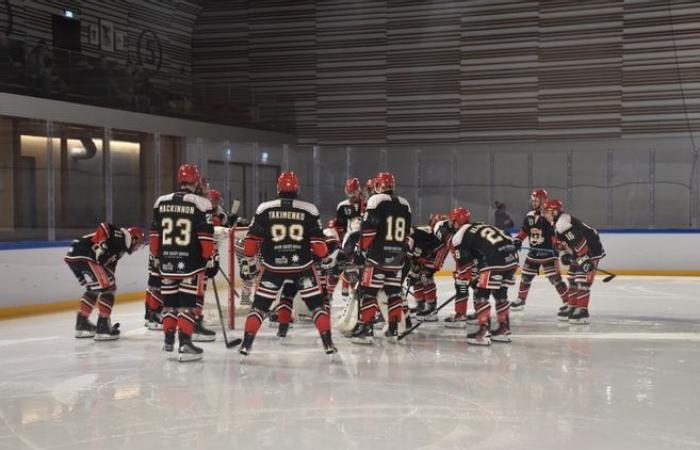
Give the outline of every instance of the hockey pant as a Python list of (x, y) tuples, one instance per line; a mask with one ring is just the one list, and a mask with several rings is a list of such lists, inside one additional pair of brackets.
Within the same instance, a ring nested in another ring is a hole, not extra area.
[(549, 281), (555, 288), (563, 303), (567, 303), (567, 287), (561, 276), (559, 262), (557, 257), (552, 257), (541, 259), (537, 259), (527, 256), (525, 261), (521, 269), (521, 278), (518, 296), (519, 300), (525, 302), (528, 296), (532, 281), (539, 273), (540, 267)]

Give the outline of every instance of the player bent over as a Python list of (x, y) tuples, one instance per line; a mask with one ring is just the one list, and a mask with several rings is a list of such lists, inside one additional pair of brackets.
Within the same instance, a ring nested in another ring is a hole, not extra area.
[(378, 310), (377, 296), (380, 290), (384, 290), (388, 303), (388, 329), (385, 336), (394, 340), (398, 337), (398, 326), (403, 314), (402, 279), (402, 270), (406, 261), (407, 241), (411, 226), (411, 209), (407, 200), (394, 194), (395, 180), (393, 175), (387, 172), (380, 172), (375, 179), (375, 189), (377, 193), (369, 198), (361, 230), (360, 250), (366, 254), (361, 283), (361, 325), (352, 335), (351, 342), (359, 344), (373, 344), (373, 323)]
[(567, 293), (568, 305), (559, 312), (559, 319), (574, 324), (586, 324), (590, 323), (588, 308), (590, 297), (590, 289), (593, 283), (599, 262), (605, 255), (604, 250), (597, 231), (580, 220), (564, 212), (562, 202), (555, 199), (550, 199), (544, 202), (544, 216), (555, 228), (557, 241), (561, 243), (565, 250), (561, 256), (562, 263), (569, 266), (567, 274), (569, 289)]
[[(117, 228), (111, 224), (104, 222), (98, 226), (95, 232), (81, 237), (73, 241), (70, 249), (64, 259), (80, 283), (85, 289), (77, 316), (75, 330), (75, 338), (82, 338), (94, 337), (96, 341), (109, 340), (119, 339), (119, 324), (111, 324), (111, 316), (116, 288), (115, 274), (117, 262), (126, 253), (131, 254), (143, 245), (144, 235), (139, 227), (123, 228)], [(97, 327), (89, 321), (89, 317), (96, 303), (98, 304), (99, 315)]]
[(190, 361), (202, 359), (203, 351), (192, 343), (192, 336), (195, 329), (197, 297), (203, 295), (206, 269), (213, 266), (214, 244), (211, 210), (212, 206), (208, 199), (195, 194), (200, 178), (198, 167), (190, 164), (184, 164), (178, 169), (177, 178), (181, 188), (177, 191), (160, 197), (155, 201), (150, 242), (150, 250), (162, 278), (163, 313), (164, 351), (171, 353), (174, 349), (176, 331), (179, 339), (178, 356), (179, 361)]
[(433, 322), (438, 320), (436, 307), (437, 299), (437, 288), (434, 278), (436, 270), (436, 261), (443, 246), (440, 240), (432, 233), (432, 229), (428, 226), (412, 228), (408, 243), (408, 255), (410, 266), (408, 274), (409, 284), (413, 286), (414, 294), (417, 303), (416, 316), (419, 321)]
[[(265, 316), (281, 290), (285, 290), (285, 297), (292, 298), (298, 292), (312, 314), (312, 319), (320, 335), (326, 355), (338, 352), (331, 339), (330, 313), (324, 308), (324, 293), (314, 266), (313, 255), (323, 260), (324, 266), (330, 267), (331, 263), (322, 231), (318, 210), (313, 204), (298, 199), (299, 181), (294, 172), (282, 172), (277, 181), (278, 199), (260, 204), (249, 230), (244, 245), (245, 264), (242, 271), (250, 276), (257, 276), (257, 287), (252, 307), (246, 319), (244, 337), (239, 352), (243, 355), (248, 355), (252, 349), (253, 342)], [(289, 324), (291, 309), (283, 308), (278, 311), (278, 319)], [(262, 267), (259, 274), (256, 259), (260, 252)]]
[(511, 303), (511, 310), (523, 310), (534, 277), (538, 275), (541, 266), (546, 277), (555, 288), (565, 306), (567, 303), (567, 287), (561, 277), (557, 251), (554, 246), (555, 234), (554, 227), (542, 216), (542, 208), (549, 195), (544, 189), (536, 189), (531, 192), (530, 199), (531, 210), (526, 214), (522, 227), (514, 241), (516, 248), (520, 250), (523, 240), (527, 238), (529, 242), (530, 250), (521, 269), (522, 272), (517, 301)]
[[(496, 227), (482, 223), (470, 223), (470, 213), (456, 222), (460, 227), (453, 238), (453, 254), (458, 268), (456, 278), (468, 282), (472, 279), (472, 269), (476, 259), (479, 270), (479, 276), (474, 296), (474, 307), (479, 326), (478, 330), (467, 335), (467, 342), (476, 345), (490, 345), (491, 341), (511, 343), (509, 317), (509, 302), (507, 296), (507, 287), (514, 285), (514, 277), (518, 264), (518, 256), (511, 237)], [(489, 298), (492, 294), (494, 298), (498, 328), (492, 332), (490, 326), (490, 309)]]

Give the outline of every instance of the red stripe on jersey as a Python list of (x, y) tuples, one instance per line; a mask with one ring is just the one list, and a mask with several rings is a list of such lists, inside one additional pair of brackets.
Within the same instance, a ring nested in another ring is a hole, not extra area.
[(528, 235), (528, 234), (525, 230), (521, 229), (518, 234), (517, 237), (517, 239), (521, 240), (521, 241), (525, 239)]
[(203, 259), (209, 259), (214, 253), (215, 249), (215, 245), (213, 240), (200, 240), (200, 245)]
[(91, 240), (95, 244), (100, 243), (108, 239), (109, 235), (109, 229), (106, 223), (102, 221), (98, 226)]
[(150, 232), (149, 237), (149, 245), (150, 253), (153, 257), (158, 255), (160, 242), (159, 237), (157, 230), (152, 229)]
[(372, 232), (372, 233), (367, 232), (367, 233), (363, 231), (360, 244), (361, 250), (367, 250), (371, 245), (373, 241), (376, 234), (376, 232)]

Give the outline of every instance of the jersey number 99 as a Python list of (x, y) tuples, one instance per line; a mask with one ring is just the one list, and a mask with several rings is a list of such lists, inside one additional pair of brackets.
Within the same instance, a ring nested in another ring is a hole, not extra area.
[(303, 225), (299, 224), (294, 224), (287, 226), (280, 224), (273, 224), (270, 229), (272, 240), (274, 242), (279, 242), (283, 240), (288, 237), (294, 241), (302, 241), (304, 238), (304, 229)]

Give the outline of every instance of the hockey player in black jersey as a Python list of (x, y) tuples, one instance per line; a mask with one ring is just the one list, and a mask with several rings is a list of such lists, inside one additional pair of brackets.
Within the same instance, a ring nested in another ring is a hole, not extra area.
[(416, 315), (418, 320), (432, 322), (437, 321), (436, 305), (437, 301), (437, 287), (433, 276), (442, 262), (438, 261), (445, 247), (442, 243), (433, 233), (429, 226), (412, 228), (408, 243), (408, 252), (410, 268), (408, 273), (409, 283), (413, 288), (414, 296), (417, 303)]
[(150, 250), (162, 278), (162, 286), (161, 290), (164, 302), (163, 314), (164, 350), (171, 353), (174, 349), (176, 331), (179, 339), (178, 358), (181, 362), (202, 359), (202, 349), (195, 346), (192, 342), (192, 336), (195, 330), (197, 297), (203, 295), (205, 276), (205, 269), (214, 265), (214, 243), (211, 211), (213, 206), (209, 200), (195, 193), (200, 182), (199, 170), (195, 165), (185, 164), (178, 169), (177, 176), (180, 187), (179, 191), (159, 197), (155, 202), (150, 237)]
[[(364, 211), (366, 202), (361, 189), (359, 179), (355, 178), (350, 178), (346, 180), (344, 189), (346, 195), (346, 199), (338, 203), (336, 209), (335, 226), (340, 242), (344, 238), (350, 221), (354, 218), (361, 217)], [(347, 299), (349, 292), (348, 284), (343, 277), (341, 291), (343, 299)]]
[[(482, 223), (470, 223), (470, 213), (463, 220), (457, 223), (460, 227), (454, 236), (452, 242), (454, 258), (457, 264), (457, 279), (471, 281), (473, 276), (472, 269), (476, 261), (479, 271), (479, 276), (474, 296), (474, 306), (479, 326), (478, 330), (467, 335), (467, 342), (476, 345), (490, 345), (492, 339), (499, 342), (510, 342), (509, 305), (507, 297), (507, 287), (514, 285), (514, 277), (518, 264), (518, 256), (511, 237), (496, 227)], [(498, 329), (490, 331), (490, 309), (489, 298), (494, 295)]]
[[(458, 207), (451, 210), (448, 214), (446, 219), (439, 220), (433, 227), (433, 234), (442, 242), (444, 246), (441, 251), (443, 253), (440, 259), (444, 262), (447, 253), (449, 253), (452, 247), (452, 239), (460, 224), (468, 223), (470, 216), (469, 211), (463, 207)], [(454, 314), (445, 319), (445, 326), (449, 328), (466, 328), (468, 319), (475, 318), (468, 316), (467, 311), (468, 306), (470, 282), (457, 277), (456, 269), (453, 273), (455, 288)], [(475, 264), (472, 270), (472, 278), (471, 284), (475, 283), (474, 279), (477, 278), (478, 272)], [(438, 271), (440, 266), (436, 267)]]
[[(298, 292), (312, 314), (313, 321), (321, 337), (324, 349), (328, 355), (338, 352), (331, 339), (330, 314), (324, 307), (324, 293), (314, 266), (313, 256), (319, 257), (323, 261), (324, 269), (332, 266), (322, 231), (318, 210), (313, 204), (297, 199), (299, 187), (299, 180), (293, 172), (282, 172), (277, 183), (278, 199), (263, 203), (258, 207), (244, 244), (246, 263), (242, 270), (252, 276), (257, 275), (258, 283), (252, 307), (246, 319), (244, 337), (239, 352), (244, 355), (248, 355), (252, 348), (253, 342), (264, 318), (280, 291), (287, 288), (286, 295), (292, 298)], [(279, 321), (288, 323), (291, 314), (291, 310), (279, 310)], [(262, 265), (259, 276), (256, 257), (261, 254)]]
[(550, 283), (554, 286), (564, 305), (567, 305), (567, 286), (562, 279), (556, 249), (554, 245), (555, 234), (554, 227), (542, 216), (542, 207), (549, 194), (543, 189), (536, 189), (531, 192), (530, 199), (531, 210), (526, 214), (520, 230), (514, 241), (517, 249), (521, 249), (523, 240), (528, 239), (530, 249), (521, 270), (521, 278), (517, 300), (511, 303), (511, 310), (523, 310), (533, 278), (539, 274), (540, 266)]
[(561, 255), (562, 264), (570, 266), (567, 273), (569, 288), (567, 296), (568, 306), (560, 311), (559, 316), (560, 320), (567, 320), (572, 324), (586, 324), (590, 323), (588, 308), (590, 297), (590, 289), (593, 284), (598, 264), (605, 254), (600, 238), (597, 231), (580, 220), (564, 212), (562, 202), (555, 199), (550, 199), (544, 202), (544, 216), (555, 228), (557, 241), (561, 244), (564, 250)]
[[(116, 285), (116, 265), (120, 258), (126, 254), (130, 254), (139, 249), (144, 243), (144, 235), (141, 229), (137, 227), (125, 228), (118, 228), (109, 223), (103, 222), (97, 228), (95, 232), (74, 240), (68, 253), (64, 259), (80, 283), (85, 289), (77, 316), (75, 330), (75, 338), (93, 337), (98, 341), (119, 339), (119, 324), (111, 325), (111, 314), (115, 299)], [(99, 313), (97, 326), (93, 325), (88, 318), (97, 302)]]
[(362, 325), (352, 336), (352, 343), (371, 344), (373, 340), (373, 324), (378, 308), (377, 295), (382, 288), (386, 294), (388, 303), (388, 326), (387, 337), (396, 338), (398, 334), (398, 325), (403, 313), (402, 282), (402, 270), (406, 262), (407, 240), (411, 225), (411, 209), (407, 200), (394, 194), (395, 179), (393, 175), (387, 172), (381, 172), (375, 179), (375, 189), (377, 193), (369, 198), (363, 220), (360, 247), (366, 261), (362, 274), (361, 289), (361, 319)]

